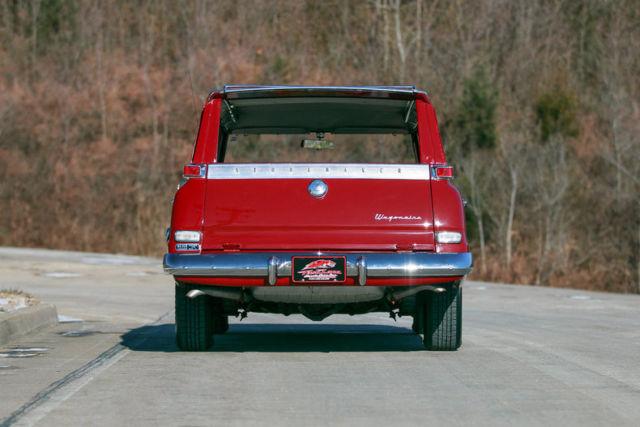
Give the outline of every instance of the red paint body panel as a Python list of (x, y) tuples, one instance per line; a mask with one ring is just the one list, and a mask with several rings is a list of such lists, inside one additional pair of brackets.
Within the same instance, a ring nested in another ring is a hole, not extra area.
[[(399, 248), (413, 248), (415, 244), (434, 251), (434, 245), (431, 198), (428, 180), (405, 181), (401, 180), (324, 179), (330, 189), (323, 199), (312, 198), (306, 190), (312, 179), (226, 179), (207, 180), (203, 250), (221, 250), (225, 244), (236, 245), (239, 250), (395, 250)], [(388, 215), (413, 215), (422, 219), (390, 222), (374, 220), (375, 215), (382, 213)]]
[(425, 125), (427, 128), (430, 139), (429, 142), (432, 152), (432, 162), (436, 164), (446, 164), (446, 159), (439, 132), (437, 119), (435, 110), (432, 104), (425, 104), (425, 118), (426, 122)]
[(442, 164), (446, 163), (445, 157), (438, 128), (435, 110), (430, 103), (423, 101), (416, 101), (416, 107), (418, 122), (418, 133), (420, 149), (420, 162), (428, 164)]
[(171, 232), (168, 242), (168, 253), (175, 253), (175, 247), (174, 232), (177, 230), (201, 231), (203, 226), (205, 201), (206, 179), (197, 178), (190, 179), (183, 185), (178, 190), (175, 195), (172, 210)]
[(457, 244), (437, 244), (436, 252), (468, 252), (468, 244), (466, 240), (465, 225), (464, 208), (460, 194), (456, 187), (451, 184), (449, 180), (431, 180), (431, 187), (433, 202), (435, 232), (442, 231), (456, 231), (462, 233), (462, 241)]
[(200, 126), (192, 159), (192, 163), (198, 163), (203, 164), (212, 163), (216, 161), (218, 146), (220, 118), (221, 113), (222, 99), (218, 98), (214, 98), (206, 103), (202, 112)]

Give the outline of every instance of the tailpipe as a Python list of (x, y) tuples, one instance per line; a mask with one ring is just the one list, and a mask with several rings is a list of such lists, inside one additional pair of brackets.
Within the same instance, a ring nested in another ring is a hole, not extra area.
[(389, 293), (387, 298), (391, 301), (396, 302), (408, 297), (416, 294), (423, 291), (429, 291), (437, 293), (447, 292), (445, 287), (429, 285), (413, 287), (396, 292)]
[(225, 289), (213, 288), (211, 289), (192, 289), (187, 293), (187, 297), (192, 299), (204, 295), (236, 301), (242, 301), (244, 294), (242, 289)]

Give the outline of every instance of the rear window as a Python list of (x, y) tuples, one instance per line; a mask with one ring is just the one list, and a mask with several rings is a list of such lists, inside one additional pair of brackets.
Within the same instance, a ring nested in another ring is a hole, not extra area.
[(292, 134), (251, 134), (233, 133), (227, 137), (221, 153), (222, 161), (226, 163), (377, 163), (400, 164), (417, 163), (417, 153), (414, 135), (408, 134), (335, 134), (328, 133)]

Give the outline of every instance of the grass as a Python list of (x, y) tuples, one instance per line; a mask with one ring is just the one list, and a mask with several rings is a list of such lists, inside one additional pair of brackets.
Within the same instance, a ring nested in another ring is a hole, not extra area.
[(0, 289), (0, 299), (7, 301), (3, 304), (0, 304), (0, 312), (5, 311), (11, 311), (15, 310), (16, 306), (32, 306), (38, 304), (39, 300), (34, 296), (28, 293), (21, 290), (15, 289)]

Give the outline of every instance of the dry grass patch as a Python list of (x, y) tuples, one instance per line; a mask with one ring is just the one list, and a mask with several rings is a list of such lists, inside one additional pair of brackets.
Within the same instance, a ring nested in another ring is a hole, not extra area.
[(0, 312), (12, 312), (38, 304), (40, 301), (32, 295), (23, 291), (15, 289), (2, 289), (0, 292)]

